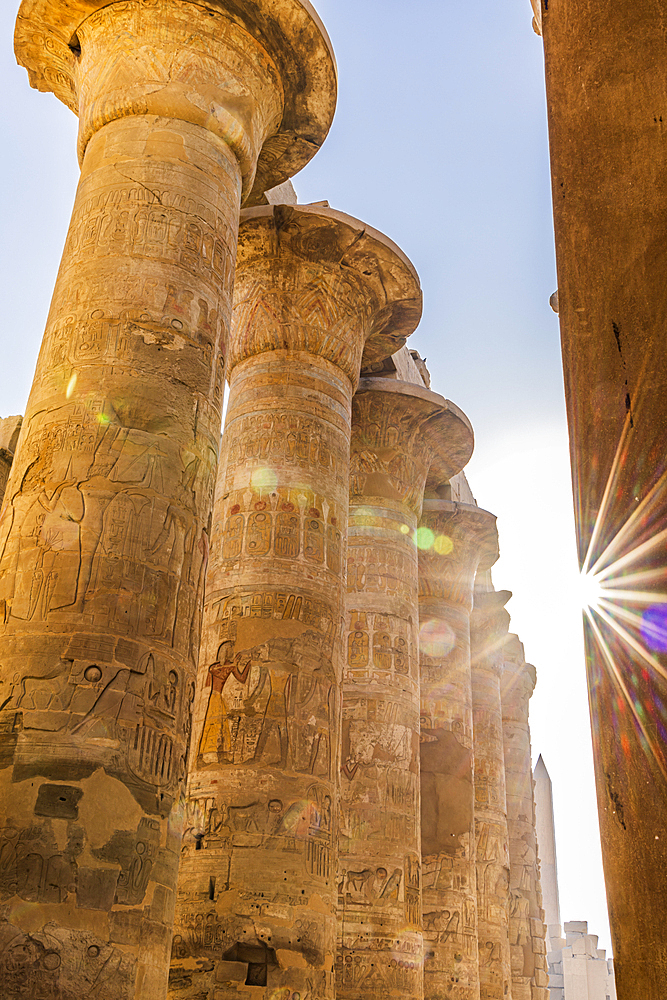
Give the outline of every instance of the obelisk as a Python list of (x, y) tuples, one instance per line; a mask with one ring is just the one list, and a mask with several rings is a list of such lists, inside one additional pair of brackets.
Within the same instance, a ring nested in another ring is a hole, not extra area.
[(425, 489), (434, 493), (464, 466), (472, 453), (473, 433), (465, 415), (453, 404), (425, 388), (397, 380), (363, 378), (354, 400), (351, 463), (348, 605), (345, 637), (347, 646), (343, 704), (339, 934), (337, 997), (341, 1000), (364, 1000), (371, 996), (416, 998), (423, 996), (420, 801), (420, 725), (418, 527)]
[(435, 1000), (451, 982), (452, 969), (456, 970), (458, 988), (465, 1000), (476, 1000), (480, 995), (480, 969), (478, 955), (478, 913), (476, 879), (475, 782), (476, 745), (473, 728), (470, 618), (473, 606), (473, 590), (478, 569), (487, 569), (498, 559), (498, 541), (494, 515), (473, 505), (445, 500), (426, 499), (423, 506), (419, 558), (421, 712), (421, 837), (423, 861), (424, 963), (424, 1000)]
[(416, 273), (401, 251), (383, 235), (339, 212), (319, 205), (254, 208), (242, 213), (229, 355), (230, 391), (225, 433), (226, 464), (219, 481), (214, 518), (199, 680), (195, 706), (187, 825), (183, 846), (172, 967), (173, 997), (192, 980), (200, 993), (216, 988), (233, 996), (247, 987), (264, 988), (256, 995), (333, 998), (336, 931), (339, 755), (342, 659), (341, 640), (347, 536), (352, 399), (362, 367), (394, 353), (416, 327), (421, 313), (421, 293)]
[(327, 133), (335, 101), (335, 65), (328, 41), (309, 4), (290, 0), (206, 4), (179, 0), (24, 0), (17, 17), (16, 52), (36, 88), (52, 92), (78, 114), (81, 179), (0, 526), (0, 661), (3, 681), (2, 828), (4, 942), (0, 966), (3, 996), (102, 997), (160, 1000), (166, 989), (188, 747), (219, 438), (226, 343), (230, 317), (240, 200), (282, 181), (312, 157)]

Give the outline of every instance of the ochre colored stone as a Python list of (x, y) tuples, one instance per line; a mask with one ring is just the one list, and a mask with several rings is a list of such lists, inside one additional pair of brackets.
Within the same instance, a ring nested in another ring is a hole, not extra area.
[(337, 997), (357, 1000), (376, 995), (384, 997), (419, 997), (423, 995), (419, 751), (420, 725), (418, 568), (416, 534), (425, 488), (434, 491), (462, 468), (472, 453), (472, 433), (467, 419), (454, 405), (426, 389), (400, 381), (363, 378), (353, 403), (346, 629), (347, 661), (344, 675)]
[(470, 625), (475, 577), (480, 565), (486, 570), (499, 556), (494, 516), (469, 504), (427, 499), (423, 507), (421, 527), (425, 533), (419, 555), (420, 664), (421, 706), (421, 838), (423, 858), (424, 972), (424, 993), (426, 1000), (441, 997), (451, 983), (452, 970), (456, 970), (457, 987), (461, 1000), (478, 1000), (480, 984), (475, 856), (475, 805), (473, 776), (477, 762), (473, 730)]
[(332, 998), (336, 924), (341, 672), (340, 622), (344, 611), (344, 578), (347, 542), (351, 405), (364, 352), (388, 355), (413, 331), (421, 313), (421, 292), (413, 267), (390, 241), (357, 221), (325, 207), (271, 206), (244, 211), (240, 228), (233, 326), (229, 347), (230, 391), (225, 432), (226, 463), (218, 484), (194, 725), (188, 809), (179, 887), (171, 978), (174, 998), (200, 997), (223, 975), (220, 962), (246, 963), (242, 979), (225, 986), (225, 997), (246, 995), (245, 986), (265, 987), (256, 995)]
[[(0, 658), (3, 686), (2, 728), (5, 736), (0, 773), (3, 936), (10, 944), (0, 954), (3, 997), (52, 996), (68, 1000), (103, 990), (106, 998), (161, 1000), (166, 991), (190, 727), (221, 418), (225, 346), (230, 318), (240, 199), (253, 188), (258, 157), (277, 162), (273, 183), (296, 167), (289, 150), (315, 151), (331, 120), (335, 72), (325, 39), (306, 7), (291, 0), (258, 6), (242, 20), (230, 9), (174, 0), (128, 0), (110, 4), (57, 0), (24, 0), (17, 24), (16, 53), (36, 86), (54, 92), (79, 114), (80, 184), (0, 524)], [(302, 39), (304, 47), (298, 94), (291, 88)], [(314, 53), (321, 57), (313, 73), (307, 68)], [(281, 160), (272, 136), (287, 153)], [(283, 37), (286, 62), (277, 54)]]
[(472, 682), (475, 759), (475, 817), (480, 993), (481, 1000), (500, 1000), (511, 995), (512, 978), (509, 931), (510, 899), (510, 867), (504, 747), (500, 682), (503, 670), (504, 649), (510, 618), (503, 606), (511, 596), (508, 591), (498, 592), (485, 589), (484, 574), (480, 574), (471, 621)]
[(556, 0), (544, 4), (543, 26), (558, 282), (558, 299), (579, 553), (584, 572), (603, 575), (607, 604), (594, 606), (584, 625), (601, 839), (618, 1000), (664, 1000), (667, 980), (667, 929), (662, 916), (667, 908), (667, 754), (665, 747), (667, 684), (664, 632), (666, 494), (665, 457), (667, 450), (667, 294), (664, 278), (667, 256), (664, 208), (667, 198), (667, 162), (664, 66), (664, 4), (646, 0), (590, 0), (584, 4)]
[(540, 884), (531, 762), (530, 729), (528, 719), (529, 701), (535, 687), (536, 675), (535, 668), (525, 662), (523, 647), (515, 635), (510, 635), (505, 642), (501, 690), (508, 830), (510, 839), (510, 892), (509, 933), (513, 1000), (547, 1000), (543, 990), (548, 984), (545, 942), (546, 934)]
[(15, 452), (21, 427), (22, 417), (17, 416), (0, 419), (0, 509), (1, 507)]

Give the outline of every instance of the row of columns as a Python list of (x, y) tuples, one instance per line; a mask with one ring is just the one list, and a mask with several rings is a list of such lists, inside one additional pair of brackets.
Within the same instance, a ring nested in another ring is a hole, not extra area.
[[(334, 111), (335, 69), (327, 38), (307, 2), (260, 0), (251, 9), (178, 0), (127, 0), (110, 4), (23, 0), (17, 27), (17, 51), (35, 86), (52, 91), (79, 113), (82, 175), (36, 374), (0, 518), (0, 661), (2, 672), (2, 948), (6, 997), (176, 998), (261, 996), (289, 1000), (452, 995), (465, 1000), (511, 996), (543, 1000), (537, 975), (540, 916), (536, 864), (515, 889), (521, 902), (512, 910), (512, 826), (504, 840), (498, 653), (471, 632), (475, 578), (495, 560), (497, 543), (491, 514), (441, 499), (472, 453), (472, 430), (462, 411), (422, 385), (362, 376), (400, 348), (419, 322), (422, 296), (413, 266), (388, 238), (326, 206), (257, 206), (238, 212), (301, 167), (323, 141)], [(230, 385), (222, 469), (217, 470), (223, 380)]]

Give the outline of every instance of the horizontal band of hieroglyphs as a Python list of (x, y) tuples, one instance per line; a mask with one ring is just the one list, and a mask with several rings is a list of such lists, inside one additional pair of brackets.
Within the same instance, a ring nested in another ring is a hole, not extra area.
[(83, 257), (113, 255), (146, 257), (176, 263), (227, 288), (233, 280), (236, 253), (231, 231), (224, 218), (210, 207), (184, 195), (168, 191), (148, 191), (143, 187), (113, 189), (93, 198), (75, 209), (65, 247), (63, 260), (67, 267), (79, 262)]

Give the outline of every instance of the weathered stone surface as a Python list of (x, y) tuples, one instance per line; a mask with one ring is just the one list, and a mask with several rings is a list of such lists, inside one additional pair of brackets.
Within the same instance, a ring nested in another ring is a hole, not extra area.
[(442, 500), (425, 500), (422, 513), (419, 567), (421, 730), (421, 828), (425, 962), (424, 967), (424, 993), (426, 1000), (446, 996), (455, 976), (456, 994), (462, 1000), (475, 1000), (479, 997), (478, 932), (475, 855), (474, 771), (476, 766), (476, 749), (473, 733), (470, 627), (475, 577), (480, 565), (487, 569), (498, 557), (495, 516), (474, 506)]
[(388, 353), (415, 329), (422, 306), (418, 280), (411, 265), (386, 237), (327, 207), (273, 206), (244, 211), (240, 229), (233, 327), (229, 348), (230, 392), (225, 433), (226, 462), (216, 497), (200, 675), (196, 700), (190, 793), (179, 888), (171, 979), (174, 998), (198, 997), (222, 978), (226, 997), (246, 995), (248, 986), (262, 987), (261, 996), (332, 997), (336, 926), (341, 664), (340, 622), (344, 611), (344, 572), (347, 544), (351, 404), (365, 348)]
[(535, 687), (536, 675), (535, 668), (525, 662), (523, 647), (515, 635), (510, 635), (505, 643), (501, 689), (507, 811), (510, 844), (510, 897), (509, 926), (513, 1000), (547, 1000), (548, 975), (545, 951), (546, 932), (540, 884), (531, 763), (530, 729), (528, 719), (529, 701)]
[(0, 508), (2, 503), (14, 456), (22, 422), (22, 416), (12, 416), (0, 420)]
[(509, 929), (510, 907), (510, 866), (502, 711), (500, 680), (503, 671), (504, 649), (510, 618), (503, 607), (511, 595), (507, 592), (486, 591), (483, 573), (478, 582), (471, 622), (472, 680), (475, 760), (475, 820), (480, 986), (480, 1000), (499, 1000), (512, 995), (512, 978)]
[(337, 997), (353, 1000), (369, 997), (419, 997), (423, 993), (420, 854), (419, 718), (418, 571), (416, 532), (426, 486), (433, 490), (462, 468), (473, 450), (469, 421), (452, 403), (418, 385), (378, 378), (362, 380), (353, 402), (348, 562), (347, 661), (343, 690), (343, 724)]
[[(261, 200), (264, 192), (289, 179), (313, 157), (325, 139), (333, 119), (337, 85), (335, 60), (328, 36), (309, 0), (257, 0), (251, 6), (238, 0), (125, 0), (110, 4), (105, 0), (23, 0), (17, 19), (15, 47), (19, 63), (27, 69), (33, 88), (53, 93), (80, 117), (79, 153), (81, 160), (92, 134), (112, 120), (129, 115), (173, 116), (204, 128), (234, 150), (243, 178), (244, 200)], [(103, 92), (91, 86), (91, 76), (104, 78)], [(84, 45), (93, 25), (97, 38)], [(177, 36), (174, 30), (180, 20), (182, 29), (192, 28)]]
[[(0, 949), (3, 996), (69, 999), (96, 993), (112, 999), (165, 996), (182, 816), (180, 797), (186, 770), (221, 416), (225, 343), (230, 317), (240, 198), (253, 187), (256, 162), (273, 137), (282, 137), (286, 157), (271, 180), (280, 181), (297, 162), (289, 151), (317, 149), (316, 118), (326, 132), (334, 96), (333, 63), (318, 25), (303, 5), (289, 2), (259, 9), (252, 24), (215, 7), (176, 0), (128, 0), (114, 4), (25, 0), (19, 13), (15, 48), (34, 85), (54, 92), (79, 114), (82, 176), (0, 525), (0, 646), (3, 747), (0, 773), (2, 884), (7, 946)], [(293, 61), (281, 64), (276, 51), (282, 9), (284, 37)], [(304, 31), (299, 95), (289, 90)], [(305, 68), (318, 37), (322, 57), (313, 75)], [(317, 81), (321, 90), (309, 105), (308, 95)]]
[(667, 300), (664, 281), (666, 252), (664, 207), (667, 196), (665, 89), (663, 66), (665, 5), (645, 0), (591, 0), (585, 4), (554, 2), (544, 6), (543, 25), (558, 281), (558, 298), (580, 561), (587, 572), (604, 574), (608, 603), (584, 621), (602, 849), (619, 1000), (663, 1000), (667, 978), (667, 929), (661, 917), (667, 907), (667, 858), (664, 832), (667, 821), (667, 760), (664, 737), (667, 697), (664, 631), (665, 555), (663, 532), (667, 526), (667, 498), (664, 475), (667, 446)]

